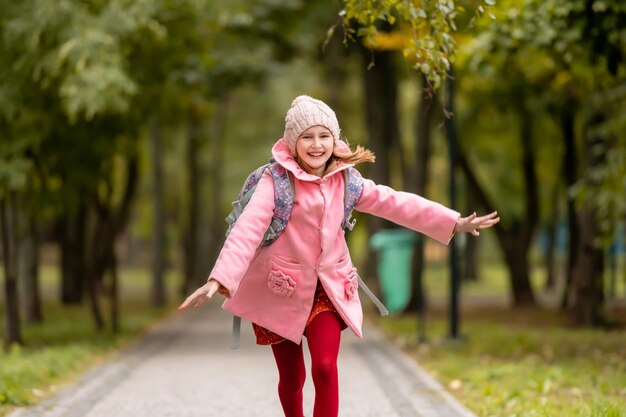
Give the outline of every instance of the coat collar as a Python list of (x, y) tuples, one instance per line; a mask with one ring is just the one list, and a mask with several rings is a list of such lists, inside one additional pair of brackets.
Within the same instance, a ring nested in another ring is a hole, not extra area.
[[(304, 181), (318, 181), (320, 178), (303, 170), (295, 160), (284, 140), (281, 137), (275, 144), (272, 149), (272, 155), (275, 160), (286, 169), (292, 173), (297, 179)], [(355, 164), (339, 163), (335, 168), (323, 177), (328, 177)], [(347, 144), (343, 141), (340, 140), (335, 142), (335, 146), (343, 152), (349, 152), (350, 150)]]

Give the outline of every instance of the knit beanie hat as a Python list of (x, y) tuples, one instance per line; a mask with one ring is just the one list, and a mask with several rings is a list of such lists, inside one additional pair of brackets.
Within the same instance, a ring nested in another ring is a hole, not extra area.
[(303, 132), (313, 126), (319, 125), (328, 128), (333, 136), (335, 142), (340, 141), (340, 128), (334, 111), (324, 102), (302, 94), (294, 99), (287, 113), (285, 120), (285, 129), (283, 139), (294, 156), (296, 153), (296, 141)]

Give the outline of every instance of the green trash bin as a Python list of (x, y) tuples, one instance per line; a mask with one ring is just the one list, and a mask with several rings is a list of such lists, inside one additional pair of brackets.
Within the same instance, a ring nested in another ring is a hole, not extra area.
[(385, 229), (376, 233), (371, 237), (370, 246), (379, 252), (378, 271), (380, 286), (383, 297), (383, 302), (391, 314), (403, 311), (410, 299), (411, 293), (411, 261), (415, 242), (421, 237), (417, 233), (407, 229)]

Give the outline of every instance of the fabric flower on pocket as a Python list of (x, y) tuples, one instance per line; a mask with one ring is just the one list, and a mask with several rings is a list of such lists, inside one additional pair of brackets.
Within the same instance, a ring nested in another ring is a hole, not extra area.
[(356, 271), (356, 269), (352, 269), (352, 270), (349, 274), (345, 279), (344, 285), (345, 289), (345, 294), (348, 300), (353, 298), (357, 292), (358, 288), (358, 281)]
[(268, 287), (274, 294), (285, 297), (290, 297), (294, 293), (296, 288), (296, 284), (294, 280), (289, 276), (280, 271), (272, 270), (270, 273), (268, 281)]

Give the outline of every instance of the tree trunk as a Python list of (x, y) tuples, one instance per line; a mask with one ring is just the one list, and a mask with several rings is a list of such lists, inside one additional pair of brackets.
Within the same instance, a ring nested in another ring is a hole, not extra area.
[(525, 217), (520, 219), (516, 226), (518, 238), (513, 246), (516, 250), (508, 254), (511, 276), (511, 284), (514, 306), (528, 306), (536, 304), (530, 282), (529, 251), (533, 236), (539, 220), (539, 201), (538, 184), (535, 166), (536, 166), (532, 140), (533, 136), (532, 128), (533, 124), (532, 116), (522, 101), (517, 108), (520, 118), (520, 138), (522, 146), (522, 165), (525, 190)]
[(64, 305), (80, 304), (82, 302), (84, 290), (84, 282), (86, 273), (85, 256), (86, 229), (87, 221), (87, 208), (85, 202), (81, 201), (75, 211), (68, 213), (60, 219), (59, 223), (61, 240), (61, 300)]
[(507, 248), (504, 252), (504, 257), (510, 276), (511, 299), (513, 306), (518, 307), (535, 306), (535, 299), (529, 278), (528, 247), (522, 241), (514, 235), (508, 236), (505, 244)]
[[(623, 267), (623, 274), (624, 274), (622, 278), (625, 284), (626, 284), (626, 257), (625, 259), (625, 263)], [(623, 230), (624, 234), (623, 239), (623, 241), (626, 245), (626, 227), (624, 227)], [(624, 219), (625, 220), (626, 222), (626, 219)]]
[[(376, 183), (390, 185), (390, 160), (389, 149), (393, 148), (393, 144), (399, 142), (397, 137), (399, 129), (397, 110), (397, 80), (394, 56), (393, 52), (371, 50), (361, 46), (361, 50), (364, 67), (364, 88), (366, 125), (368, 134), (368, 148), (376, 154), (376, 163), (369, 166), (368, 176)], [(367, 216), (368, 240), (379, 229), (397, 227), (392, 223), (374, 216)], [(375, 252), (371, 251), (368, 244), (365, 263), (362, 267), (365, 276), (374, 275), (377, 258)], [(373, 63), (373, 67), (366, 69)]]
[(609, 300), (615, 299), (617, 295), (617, 275), (618, 271), (617, 250), (617, 242), (613, 241), (607, 251), (607, 262), (609, 270), (608, 294), (607, 295)]
[[(209, 142), (209, 146), (211, 157), (208, 169), (209, 187), (209, 201), (214, 202), (208, 205), (207, 213), (209, 240), (203, 267), (197, 269), (202, 270), (213, 264), (216, 260), (224, 240), (225, 227), (226, 223), (224, 221), (225, 215), (221, 209), (222, 196), (221, 191), (223, 188), (224, 156), (224, 139), (226, 135), (226, 120), (229, 109), (229, 96), (226, 94), (219, 98), (219, 104), (216, 108), (211, 118), (211, 122)], [(204, 284), (210, 271), (206, 270), (198, 274), (197, 279), (199, 284)]]
[[(104, 204), (96, 198), (96, 222), (93, 245), (93, 259), (94, 268), (93, 281), (94, 285), (92, 289), (93, 291), (92, 310), (94, 314), (94, 322), (98, 331), (104, 330), (105, 324), (105, 320), (99, 305), (99, 299), (101, 291), (106, 295), (107, 289), (105, 283), (105, 276), (110, 264), (109, 255), (109, 251), (111, 236), (113, 232), (110, 209), (108, 201)], [(110, 288), (108, 296), (112, 299)]]
[(38, 323), (43, 321), (39, 283), (39, 239), (37, 222), (34, 215), (29, 215), (24, 216), (26, 229), (20, 244), (20, 266), (21, 284), (20, 291), (23, 311), (26, 322), (31, 323)]
[[(454, 69), (452, 66), (448, 72), (445, 87), (446, 94), (445, 107), (446, 116), (451, 115), (444, 118), (445, 135), (448, 154), (448, 184), (449, 206), (453, 208), (457, 208), (457, 191), (458, 149), (458, 142), (456, 122), (451, 116), (455, 114), (456, 88), (454, 76)], [(450, 274), (449, 309), (449, 332), (448, 337), (456, 340), (459, 336), (459, 309), (460, 287), (460, 279), (457, 240), (451, 239), (448, 246), (448, 262)]]
[(342, 120), (341, 114), (342, 102), (345, 92), (345, 85), (349, 75), (349, 72), (347, 68), (348, 56), (350, 49), (345, 47), (341, 36), (334, 35), (329, 41), (324, 48), (320, 48), (320, 52), (318, 59), (323, 62), (324, 79), (326, 80), (327, 103), (337, 114), (339, 120)]
[(17, 224), (16, 196), (15, 192), (9, 191), (4, 197), (0, 199), (0, 226), (2, 230), (2, 243), (5, 279), (5, 315), (6, 335), (5, 348), (7, 349), (14, 343), (21, 344), (20, 325), (18, 283), (18, 257), (17, 232), (16, 228)]
[[(479, 280), (478, 257), (481, 240), (468, 235), (465, 242), (463, 258), (462, 279), (463, 282), (476, 282)], [(466, 213), (470, 213), (476, 210), (478, 203), (472, 192), (467, 192)]]
[(571, 309), (573, 322), (577, 325), (592, 327), (604, 324), (601, 308), (603, 296), (602, 279), (604, 268), (604, 258), (602, 249), (596, 248), (594, 240), (598, 235), (599, 231), (593, 210), (589, 207), (585, 207), (580, 212), (581, 231), (578, 254), (573, 275), (573, 301)]
[(121, 232), (125, 229), (128, 222), (131, 206), (136, 189), (139, 177), (138, 162), (138, 156), (133, 154), (128, 156), (126, 174), (126, 182), (125, 187), (119, 207), (113, 211), (113, 220), (112, 235), (111, 239), (108, 243), (108, 258), (109, 262), (108, 267), (111, 274), (111, 301), (112, 330), (115, 334), (120, 330), (119, 307), (118, 274), (117, 256), (115, 252), (115, 243)]
[[(535, 169), (535, 159), (532, 147), (532, 117), (522, 104), (518, 104), (518, 110), (520, 117), (520, 138), (523, 150), (522, 161), (522, 166), (525, 189), (525, 212), (521, 219), (508, 218), (506, 222), (494, 228), (499, 244), (503, 251), (510, 278), (511, 298), (515, 307), (531, 306), (535, 304), (535, 298), (530, 284), (528, 254), (533, 235), (537, 225), (539, 214), (539, 204), (537, 179)], [(474, 194), (484, 209), (488, 212), (493, 212), (495, 208), (482, 188), (469, 164), (466, 156), (463, 152), (459, 152), (459, 164), (465, 175), (470, 192)]]
[(562, 166), (562, 171), (566, 186), (568, 235), (568, 244), (563, 293), (561, 301), (561, 305), (562, 309), (567, 309), (569, 305), (570, 290), (572, 285), (573, 277), (573, 271), (580, 239), (580, 232), (574, 199), (569, 192), (577, 181), (578, 175), (575, 138), (575, 116), (573, 104), (565, 104), (560, 116), (561, 127), (564, 143), (564, 152)]
[(86, 251), (86, 260), (87, 292), (89, 299), (90, 308), (95, 329), (99, 332), (103, 330), (105, 325), (105, 321), (100, 304), (100, 294), (102, 287), (102, 268), (101, 253), (104, 242), (104, 237), (101, 230), (101, 210), (99, 206), (97, 196), (94, 196), (94, 213), (96, 214), (89, 217), (96, 223), (93, 226), (93, 235), (88, 239), (89, 245)]
[[(421, 75), (422, 91), (421, 98), (417, 109), (416, 126), (416, 156), (415, 163), (416, 167), (414, 179), (412, 186), (409, 190), (414, 192), (420, 196), (427, 197), (426, 189), (429, 177), (429, 161), (430, 157), (432, 122), (435, 111), (435, 104), (437, 100), (433, 92), (428, 89), (428, 83), (425, 77)], [(415, 312), (420, 311), (426, 308), (426, 297), (423, 284), (424, 256), (424, 239), (420, 237), (416, 242), (412, 259), (412, 286), (413, 290), (407, 306), (404, 312)], [(412, 182), (407, 182), (407, 186)]]
[(555, 261), (559, 222), (559, 189), (558, 184), (555, 184), (551, 194), (550, 205), (550, 214), (547, 227), (547, 245), (544, 259), (546, 274), (546, 279), (544, 287), (545, 291), (553, 291), (556, 287), (556, 280)]
[(525, 219), (523, 219), (527, 226), (522, 228), (522, 240), (524, 244), (525, 252), (526, 257), (535, 231), (539, 221), (539, 188), (536, 170), (536, 163), (533, 144), (533, 134), (532, 130), (533, 122), (532, 116), (522, 103), (518, 109), (520, 117), (520, 137), (522, 145), (522, 163), (525, 194)]
[(199, 138), (199, 118), (196, 114), (196, 110), (192, 108), (189, 113), (188, 118), (187, 144), (186, 153), (187, 183), (188, 195), (186, 229), (184, 242), (184, 279), (180, 294), (184, 296), (189, 293), (197, 282), (199, 277), (198, 259), (199, 247), (198, 231), (201, 220), (200, 217), (200, 197), (199, 152), (200, 147)]
[(110, 281), (111, 279), (110, 288), (110, 313), (111, 329), (113, 333), (118, 333), (120, 330), (120, 317), (119, 300), (118, 279), (118, 275), (117, 258), (113, 252), (113, 259), (111, 260), (110, 271)]
[(94, 204), (96, 215), (96, 221), (95, 230), (91, 244), (90, 253), (90, 295), (92, 311), (96, 327), (99, 331), (104, 328), (104, 322), (98, 301), (99, 289), (104, 288), (104, 277), (107, 272), (112, 272), (108, 291), (111, 305), (111, 316), (116, 315), (112, 322), (112, 330), (116, 331), (118, 327), (118, 312), (117, 275), (116, 271), (117, 265), (117, 259), (115, 255), (115, 242), (118, 236), (127, 224), (131, 203), (135, 192), (138, 179), (138, 160), (136, 155), (130, 155), (127, 161), (125, 189), (122, 194), (122, 198), (118, 208), (112, 205), (112, 181), (110, 177), (105, 187), (107, 191), (103, 197), (96, 195), (94, 199)]
[(364, 70), (365, 113), (368, 138), (368, 148), (377, 155), (376, 163), (370, 166), (369, 175), (374, 182), (385, 184), (390, 184), (390, 161), (389, 150), (397, 140), (392, 136), (398, 133), (397, 96), (397, 82), (396, 71), (393, 53), (386, 51), (375, 51), (361, 47), (365, 68), (373, 61), (374, 67)]
[[(596, 241), (600, 235), (600, 228), (598, 224), (597, 216), (592, 202), (586, 201), (579, 212), (580, 238), (573, 275), (573, 291), (572, 318), (575, 324), (590, 327), (604, 324), (605, 320), (602, 313), (602, 306), (604, 298), (603, 284), (604, 262), (604, 253), (602, 248), (598, 247)], [(602, 146), (602, 138), (590, 132), (593, 127), (603, 122), (604, 118), (601, 114), (596, 114), (589, 119), (585, 127), (584, 138), (584, 151), (585, 177), (586, 185), (590, 187), (596, 187), (598, 180), (593, 177), (592, 171), (605, 162), (605, 154), (596, 150)]]
[(164, 280), (165, 260), (165, 224), (166, 222), (164, 210), (164, 187), (162, 161), (162, 141), (159, 123), (157, 115), (153, 115), (150, 122), (150, 132), (152, 180), (153, 224), (152, 278), (152, 305), (159, 307), (165, 305), (165, 284)]

